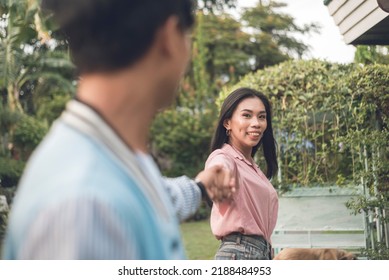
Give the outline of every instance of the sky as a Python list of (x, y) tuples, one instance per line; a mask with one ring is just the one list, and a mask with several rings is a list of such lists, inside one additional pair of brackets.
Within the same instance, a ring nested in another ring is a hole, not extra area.
[[(322, 26), (320, 33), (316, 34), (306, 35), (299, 37), (306, 44), (310, 46), (310, 53), (303, 58), (307, 59), (312, 58), (316, 58), (339, 63), (349, 63), (353, 61), (355, 51), (355, 47), (351, 45), (347, 45), (344, 41), (337, 27), (329, 13), (327, 6), (323, 5), (323, 0), (277, 0), (277, 2), (282, 2), (287, 4), (288, 6), (279, 11), (288, 14), (295, 18), (295, 24), (300, 25), (315, 22)], [(251, 7), (255, 5), (258, 0), (238, 0), (238, 8), (242, 7)]]

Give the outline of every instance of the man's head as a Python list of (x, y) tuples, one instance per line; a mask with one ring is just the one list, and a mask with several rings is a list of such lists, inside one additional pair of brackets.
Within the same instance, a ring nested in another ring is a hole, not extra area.
[(54, 19), (59, 25), (60, 29), (67, 38), (74, 63), (81, 74), (86, 74), (98, 72), (111, 72), (125, 68), (134, 64), (144, 56), (152, 45), (159, 29), (172, 17), (176, 17), (177, 28), (184, 33), (191, 28), (194, 22), (192, 0), (42, 0), (42, 8), (53, 13)]

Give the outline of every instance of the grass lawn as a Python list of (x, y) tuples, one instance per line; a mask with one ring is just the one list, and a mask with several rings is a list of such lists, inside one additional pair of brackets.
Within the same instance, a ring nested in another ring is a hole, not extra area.
[(205, 221), (189, 222), (181, 224), (181, 230), (185, 248), (186, 254), (188, 259), (193, 260), (202, 260), (213, 259), (219, 245), (219, 242), (212, 234), (209, 223), (209, 220), (203, 220)]
[[(219, 241), (212, 235), (209, 223), (209, 219), (197, 222), (189, 222), (181, 224), (181, 230), (185, 248), (186, 254), (188, 259), (193, 260), (202, 260), (213, 259), (219, 245)], [(1, 241), (0, 243), (0, 253), (1, 251)]]

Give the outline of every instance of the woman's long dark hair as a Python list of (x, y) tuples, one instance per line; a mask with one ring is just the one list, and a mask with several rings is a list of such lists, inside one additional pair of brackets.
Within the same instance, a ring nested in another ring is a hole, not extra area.
[(211, 144), (211, 152), (222, 147), (224, 143), (228, 143), (228, 137), (226, 133), (226, 129), (224, 126), (224, 121), (231, 118), (236, 108), (240, 103), (243, 100), (247, 98), (256, 97), (260, 99), (264, 105), (266, 110), (267, 127), (260, 142), (254, 147), (253, 147), (251, 155), (253, 158), (261, 144), (267, 167), (266, 176), (270, 179), (275, 175), (278, 169), (276, 150), (276, 142), (273, 133), (272, 125), (271, 106), (267, 97), (262, 93), (249, 88), (239, 88), (228, 95), (222, 105), (216, 130), (213, 136)]

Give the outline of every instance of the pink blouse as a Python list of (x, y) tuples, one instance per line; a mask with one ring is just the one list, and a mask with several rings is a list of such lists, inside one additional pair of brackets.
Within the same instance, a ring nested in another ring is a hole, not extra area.
[(216, 238), (220, 239), (232, 232), (240, 232), (247, 235), (261, 235), (271, 244), (271, 236), (276, 224), (278, 212), (278, 196), (276, 191), (270, 182), (256, 164), (250, 162), (237, 150), (228, 144), (224, 144), (222, 148), (211, 153), (206, 162), (205, 169), (217, 164), (222, 164), (231, 171), (235, 177), (238, 188), (237, 192), (234, 194), (232, 202), (228, 203), (214, 203), (211, 214), (211, 229)]

